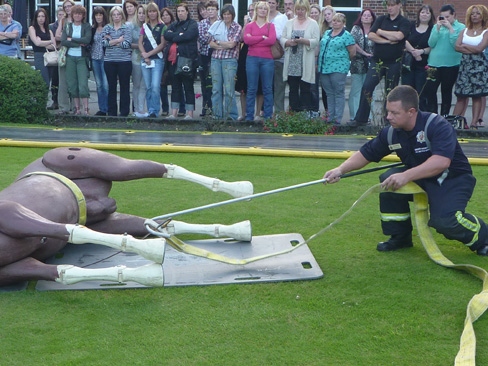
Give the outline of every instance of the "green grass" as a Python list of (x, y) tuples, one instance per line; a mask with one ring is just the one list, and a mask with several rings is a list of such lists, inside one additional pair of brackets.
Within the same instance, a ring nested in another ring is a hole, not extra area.
[[(430, 261), (416, 236), (414, 248), (391, 253), (380, 253), (375, 250), (376, 243), (384, 238), (380, 231), (377, 197), (371, 195), (344, 220), (309, 245), (324, 273), (321, 280), (247, 285), (231, 285), (128, 290), (45, 292), (28, 291), (0, 294), (0, 365), (7, 365), (157, 365), (451, 365), (458, 350), (468, 300), (481, 290), (481, 281), (465, 273), (441, 267)], [(198, 223), (220, 222), (226, 224), (248, 219), (252, 222), (254, 235), (299, 232), (306, 239), (337, 218), (368, 188), (378, 181), (377, 172), (345, 179), (338, 184), (327, 186), (318, 185), (181, 216), (180, 220)], [(220, 155), (116, 152), (120, 156), (149, 159), (177, 164), (195, 172), (228, 180), (252, 180), (256, 193), (322, 178), (323, 172), (339, 164), (337, 160)], [(119, 211), (150, 217), (230, 198), (184, 181), (150, 179), (114, 184), (112, 196), (118, 200)], [(1, 175), (0, 187), (6, 187), (27, 163), (42, 154), (42, 149), (0, 148)], [(460, 244), (434, 235), (445, 255), (456, 263), (470, 263), (488, 268), (487, 259), (476, 256)], [(486, 204), (488, 168), (474, 167), (479, 183), (468, 209), (488, 219)], [(485, 315), (476, 323), (478, 364), (488, 364), (488, 322)]]

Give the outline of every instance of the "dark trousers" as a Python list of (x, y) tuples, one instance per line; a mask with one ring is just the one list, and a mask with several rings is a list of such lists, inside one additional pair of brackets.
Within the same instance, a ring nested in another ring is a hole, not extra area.
[(193, 75), (189, 76), (184, 75), (180, 74), (176, 75), (174, 73), (176, 69), (176, 65), (171, 65), (169, 71), (173, 75), (172, 80), (171, 105), (172, 109), (176, 109), (180, 107), (181, 100), (181, 96), (184, 95), (185, 99), (184, 98), (185, 106), (186, 110), (194, 110), (195, 104), (194, 81)]
[(48, 67), (50, 79), (51, 79), (51, 91), (53, 103), (58, 104), (58, 96), (59, 78), (58, 67), (57, 65), (55, 66), (50, 66)]
[(372, 59), (362, 88), (358, 110), (354, 119), (360, 124), (366, 124), (370, 115), (372, 98), (374, 90), (379, 83), (382, 77), (385, 77), (385, 82), (384, 99), (386, 105), (386, 94), (398, 85), (401, 71), (401, 62), (388, 63), (384, 62), (380, 64), (373, 60)]
[(212, 93), (212, 81), (210, 73), (211, 57), (212, 56), (200, 55), (200, 66), (201, 68), (199, 74), (201, 82), (202, 98), (202, 113), (209, 113), (212, 109), (212, 99), (211, 101)]
[[(169, 108), (168, 93), (168, 86), (166, 85), (161, 85), (160, 96), (161, 100), (162, 110), (164, 112), (170, 112)], [(185, 106), (185, 100), (183, 92), (183, 90), (180, 97), (181, 102), (179, 108), (178, 113), (186, 113)]]
[(441, 88), (441, 99), (442, 97), (440, 112), (441, 115), (449, 115), (452, 102), (452, 91), (458, 75), (459, 66), (455, 66), (451, 67), (439, 67), (428, 70), (429, 77), (421, 94), (420, 100), (426, 100), (426, 105), (424, 106), (420, 105), (420, 109), (429, 112), (438, 113), (438, 104), (437, 91), (440, 84)]
[(289, 92), (289, 102), (290, 110), (296, 112), (305, 111), (309, 111), (313, 109), (312, 104), (311, 84), (301, 80), (301, 76), (288, 76)]
[[(463, 174), (456, 177), (448, 177), (440, 184), (436, 179), (424, 179), (416, 182), (428, 195), (430, 217), (428, 225), (450, 240), (457, 240), (467, 245), (473, 250), (484, 245), (488, 237), (488, 228), (481, 218), (465, 212), (467, 204), (472, 195), (476, 182), (475, 177), (470, 174)], [(412, 224), (409, 215), (410, 211), (409, 202), (413, 200), (411, 195), (386, 192), (380, 194), (380, 210), (382, 217), (382, 227), (384, 235), (395, 235), (404, 236), (410, 234), (412, 230)], [(381, 182), (391, 175), (403, 171), (407, 168), (393, 168), (380, 175)]]
[(130, 80), (132, 69), (132, 61), (120, 62), (112, 62), (104, 61), (104, 68), (109, 86), (108, 95), (108, 116), (117, 116), (118, 107), (117, 102), (117, 85), (119, 82), (120, 88), (120, 116), (128, 116), (130, 112)]

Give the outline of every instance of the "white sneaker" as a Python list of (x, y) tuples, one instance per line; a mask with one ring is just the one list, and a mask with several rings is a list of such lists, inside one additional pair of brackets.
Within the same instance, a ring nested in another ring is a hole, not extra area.
[(173, 120), (177, 118), (173, 115), (171, 114), (165, 118), (168, 120)]
[(189, 115), (187, 115), (183, 118), (186, 120), (190, 120), (194, 118), (193, 117)]
[(145, 118), (149, 116), (149, 114), (147, 113), (143, 113), (135, 112), (134, 115), (135, 117), (140, 118)]

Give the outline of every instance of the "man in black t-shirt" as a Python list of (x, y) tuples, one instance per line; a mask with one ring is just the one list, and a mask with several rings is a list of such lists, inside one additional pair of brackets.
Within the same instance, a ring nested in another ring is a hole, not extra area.
[(401, 69), (401, 60), (405, 46), (405, 41), (409, 34), (411, 26), (410, 21), (401, 15), (401, 0), (387, 0), (387, 15), (379, 16), (374, 23), (367, 37), (375, 43), (374, 52), (366, 78), (362, 88), (360, 102), (357, 113), (353, 120), (347, 124), (351, 126), (366, 125), (370, 114), (373, 92), (383, 76), (385, 77), (385, 95), (396, 86), (398, 86)]
[(395, 151), (405, 167), (390, 169), (380, 176), (381, 186), (387, 191), (380, 193), (381, 224), (384, 234), (391, 237), (387, 240), (378, 244), (377, 251), (391, 251), (412, 246), (412, 225), (409, 204), (410, 196), (393, 192), (411, 182), (416, 182), (428, 195), (430, 219), (428, 224), (449, 239), (460, 241), (479, 255), (488, 256), (488, 228), (482, 219), (465, 211), (474, 189), (476, 180), (472, 173), (471, 167), (457, 140), (454, 128), (442, 117), (434, 114), (418, 111), (418, 94), (411, 86), (397, 86), (389, 93), (387, 99), (387, 119), (392, 127), (386, 127), (373, 139), (368, 142), (358, 151), (338, 167), (325, 173), (324, 177), (328, 183), (337, 183), (343, 174), (362, 168), (372, 161), (378, 162), (384, 157)]

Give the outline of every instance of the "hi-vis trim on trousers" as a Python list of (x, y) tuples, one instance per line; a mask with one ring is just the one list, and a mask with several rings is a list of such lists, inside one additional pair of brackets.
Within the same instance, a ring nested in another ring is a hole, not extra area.
[(405, 221), (409, 219), (410, 219), (411, 216), (410, 213), (395, 213), (389, 214), (385, 213), (381, 213), (381, 220), (387, 222), (396, 221), (400, 222), (401, 221)]
[(457, 220), (459, 223), (461, 225), (474, 233), (473, 238), (470, 243), (464, 244), (469, 247), (470, 246), (478, 240), (478, 234), (480, 230), (480, 225), (478, 220), (476, 216), (472, 215), (476, 221), (475, 223), (469, 220), (464, 217), (462, 212), (461, 211), (457, 211), (455, 215)]

